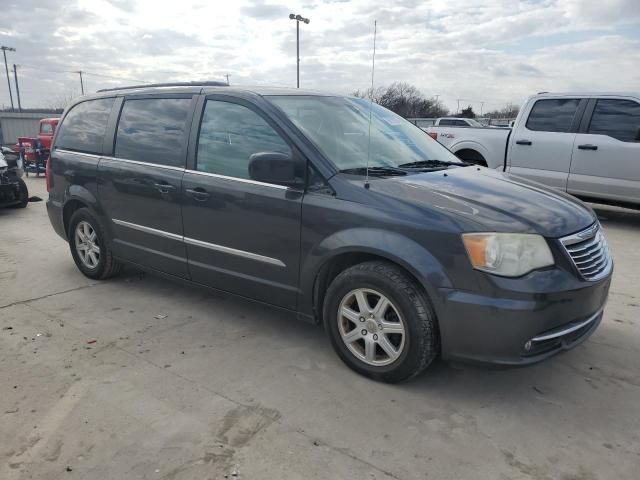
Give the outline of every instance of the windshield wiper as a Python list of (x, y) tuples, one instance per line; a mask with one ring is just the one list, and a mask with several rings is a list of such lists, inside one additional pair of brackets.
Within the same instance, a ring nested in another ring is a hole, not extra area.
[(399, 168), (433, 168), (453, 166), (467, 166), (471, 164), (460, 161), (461, 162), (442, 161), (444, 160), (430, 159), (432, 160), (422, 160), (398, 165)]
[[(372, 166), (368, 168), (369, 175), (378, 176), (407, 175), (408, 171), (393, 167), (377, 166)], [(357, 167), (353, 168), (343, 169), (339, 172), (343, 173), (361, 175), (366, 175), (367, 169), (366, 167)]]

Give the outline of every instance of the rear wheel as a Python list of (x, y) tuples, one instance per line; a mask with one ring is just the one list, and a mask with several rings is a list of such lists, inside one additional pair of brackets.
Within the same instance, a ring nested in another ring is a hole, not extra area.
[(346, 270), (337, 276), (330, 286), (325, 297), (324, 312), (325, 325), (333, 346), (342, 360), (355, 371), (371, 378), (388, 382), (398, 382), (409, 379), (423, 371), (438, 355), (439, 342), (435, 318), (429, 301), (419, 285), (400, 268), (388, 262), (374, 261), (357, 265)]
[(465, 162), (475, 165), (482, 166), (487, 166), (486, 160), (483, 155), (476, 151), (471, 149), (464, 149), (455, 153), (456, 156)]
[(97, 219), (87, 208), (80, 208), (73, 213), (69, 223), (68, 237), (72, 256), (79, 270), (86, 276), (93, 279), (106, 279), (119, 273), (122, 265), (113, 257), (113, 253), (104, 235), (104, 231)]

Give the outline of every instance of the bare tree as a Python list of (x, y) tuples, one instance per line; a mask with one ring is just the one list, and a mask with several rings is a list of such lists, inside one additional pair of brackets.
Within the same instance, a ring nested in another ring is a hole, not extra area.
[(515, 118), (519, 112), (520, 107), (509, 102), (501, 109), (497, 109), (486, 113), (484, 117), (493, 118)]
[(412, 85), (405, 82), (395, 82), (388, 86), (381, 86), (374, 89), (369, 88), (363, 91), (358, 90), (352, 94), (356, 97), (371, 99), (374, 102), (406, 118), (424, 118), (446, 116), (448, 111), (439, 101), (432, 99), (427, 99), (419, 89)]

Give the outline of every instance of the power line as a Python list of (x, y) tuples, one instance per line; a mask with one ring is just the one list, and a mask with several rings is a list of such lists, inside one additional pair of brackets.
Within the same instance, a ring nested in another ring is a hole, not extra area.
[[(82, 70), (82, 74), (93, 76), (110, 79), (117, 80), (122, 80), (133, 81), (143, 83), (151, 83), (145, 80), (137, 79), (127, 77), (110, 75)], [(80, 70), (63, 70), (47, 68), (26, 64), (20, 64), (21, 67), (23, 67), (35, 70), (56, 73), (70, 73), (77, 74)]]

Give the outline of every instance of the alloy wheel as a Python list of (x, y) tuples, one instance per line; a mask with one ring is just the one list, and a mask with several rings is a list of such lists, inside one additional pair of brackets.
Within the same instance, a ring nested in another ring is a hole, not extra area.
[(360, 288), (351, 291), (345, 295), (340, 303), (337, 316), (339, 332), (342, 340), (352, 354), (365, 363), (374, 366), (383, 366), (392, 363), (399, 358), (405, 345), (405, 340), (407, 335), (405, 325), (398, 309), (388, 297), (373, 289)]
[(80, 221), (77, 225), (75, 231), (75, 247), (81, 262), (86, 268), (93, 269), (98, 266), (100, 259), (100, 248), (98, 244), (98, 239), (96, 230), (87, 221)]

